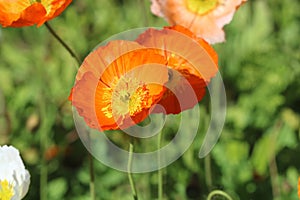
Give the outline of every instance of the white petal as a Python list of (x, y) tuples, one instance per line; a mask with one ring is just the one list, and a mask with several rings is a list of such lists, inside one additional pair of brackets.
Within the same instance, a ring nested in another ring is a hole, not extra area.
[(0, 180), (6, 180), (11, 184), (13, 185), (14, 191), (14, 195), (11, 200), (19, 200), (23, 198), (26, 194), (28, 191), (29, 186), (30, 182), (30, 175), (28, 171), (26, 170), (18, 150), (12, 146), (9, 146), (5, 145), (1, 147), (0, 148)]

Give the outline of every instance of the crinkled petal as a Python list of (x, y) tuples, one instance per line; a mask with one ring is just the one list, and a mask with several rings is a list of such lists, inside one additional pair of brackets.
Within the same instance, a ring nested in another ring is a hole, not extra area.
[(46, 10), (50, 9), (49, 10), (47, 13), (47, 17), (48, 19), (52, 19), (52, 18), (56, 17), (61, 14), (72, 1), (73, 0), (42, 0), (43, 5), (47, 5), (50, 7)]
[(11, 2), (10, 4), (7, 0), (0, 0), (0, 24), (4, 27), (5, 27), (9, 26), (21, 16), (22, 11), (26, 9), (30, 5), (29, 1), (19, 1), (16, 3)]
[(72, 104), (77, 110), (79, 115), (83, 117), (88, 126), (92, 128), (99, 129), (98, 126), (98, 122), (95, 109), (95, 98), (96, 90), (99, 80), (92, 72), (86, 72), (81, 78), (81, 79), (77, 81), (72, 90), (72, 97), (71, 95)]
[(145, 48), (138, 44), (139, 43), (128, 41), (116, 40), (108, 43), (107, 45), (98, 47), (87, 56), (81, 66), (77, 73), (76, 80), (79, 80), (85, 72), (89, 72), (88, 71), (93, 73), (95, 77), (100, 77), (109, 64), (110, 64), (119, 57), (124, 54), (137, 49), (140, 49)]
[(39, 24), (44, 23), (44, 19), (47, 12), (44, 7), (41, 3), (35, 3), (25, 9), (21, 14), (20, 18), (12, 23), (12, 24), (9, 26), (14, 27), (31, 26), (35, 24)]
[[(162, 98), (158, 103), (164, 107), (166, 113), (178, 114), (184, 110), (189, 109), (196, 105), (201, 100), (205, 94), (205, 89), (211, 78), (215, 75), (218, 70), (218, 58), (216, 53), (212, 47), (206, 42), (200, 38), (197, 38), (191, 31), (181, 26), (178, 25), (170, 27), (166, 27), (162, 30), (149, 29), (142, 34), (136, 40), (141, 44), (151, 48), (158, 48), (163, 56), (165, 56), (168, 61), (169, 75), (169, 80), (166, 85), (167, 90)], [(160, 106), (158, 107), (151, 112), (161, 112)]]
[(17, 27), (30, 26), (35, 25), (40, 26), (47, 21), (52, 19), (62, 13), (66, 8), (73, 0), (43, 0), (39, 2), (38, 1), (31, 4), (30, 0), (24, 1), (20, 0), (8, 1), (0, 0), (0, 24), (4, 27)]
[[(217, 62), (217, 54), (212, 48), (207, 46), (208, 44), (203, 41), (199, 42), (199, 40), (194, 37), (192, 37), (186, 33), (179, 32), (177, 29), (173, 30), (169, 28), (165, 28), (162, 30), (158, 30), (150, 28), (145, 32), (138, 37), (136, 41), (143, 45), (147, 47), (160, 49), (167, 54), (173, 54), (184, 60), (189, 63), (189, 67), (182, 67), (188, 70), (193, 70), (195, 74), (199, 74), (205, 81), (209, 81), (216, 73), (218, 71)], [(181, 60), (178, 62), (182, 64)], [(177, 66), (179, 67), (183, 65)]]

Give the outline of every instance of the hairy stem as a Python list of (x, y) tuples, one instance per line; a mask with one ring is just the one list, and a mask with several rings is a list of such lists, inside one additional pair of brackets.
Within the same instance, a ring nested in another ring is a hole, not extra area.
[(162, 140), (162, 130), (158, 135), (157, 147), (158, 155), (158, 169), (159, 167), (158, 172), (158, 200), (162, 200), (163, 198), (163, 174), (162, 170), (163, 170), (160, 165), (161, 165), (161, 156), (160, 152)]
[(205, 178), (206, 184), (209, 190), (213, 189), (212, 188), (212, 180), (211, 165), (211, 158), (209, 153), (204, 159), (205, 174)]
[(54, 30), (47, 21), (46, 23), (45, 21), (45, 25), (49, 31), (57, 40), (69, 53), (77, 62), (79, 67), (81, 64), (81, 60), (69, 46), (69, 45), (66, 44), (63, 40)]
[(88, 154), (89, 158), (89, 163), (90, 179), (90, 192), (91, 198), (92, 200), (96, 200), (95, 185), (95, 175), (94, 166), (93, 157), (91, 153), (89, 152), (88, 151), (89, 156)]
[(132, 170), (133, 149), (133, 143), (130, 143), (129, 146), (129, 155), (128, 160), (127, 171), (130, 184), (132, 192), (133, 198), (134, 200), (138, 200), (138, 198), (134, 182), (132, 176), (131, 170)]

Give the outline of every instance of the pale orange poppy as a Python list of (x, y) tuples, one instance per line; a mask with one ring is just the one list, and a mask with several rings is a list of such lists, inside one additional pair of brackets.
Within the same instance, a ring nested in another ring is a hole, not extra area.
[[(160, 49), (160, 53), (168, 60), (167, 67), (168, 67), (169, 79), (165, 86), (168, 88), (161, 100), (158, 102), (164, 107), (166, 114), (177, 114), (193, 107), (202, 99), (205, 94), (206, 87), (210, 80), (218, 71), (218, 61), (217, 54), (211, 46), (201, 38), (197, 38), (192, 32), (185, 28), (179, 25), (171, 27), (165, 27), (163, 30), (149, 29), (138, 37), (137, 42), (147, 47)], [(154, 112), (159, 112), (154, 109)]]
[(208, 0), (204, 1), (192, 0), (152, 0), (151, 10), (154, 14), (158, 16), (163, 17), (172, 25), (176, 25), (176, 24), (184, 26), (188, 28), (199, 37), (203, 38), (211, 44), (225, 41), (225, 34), (223, 30), (223, 26), (227, 24), (231, 21), (236, 10), (245, 0)]
[(73, 0), (43, 0), (39, 1), (33, 0), (0, 0), (0, 24), (4, 27), (17, 27), (30, 26), (35, 25), (40, 26), (47, 21), (52, 19), (60, 14)]
[(127, 128), (142, 121), (148, 116), (150, 108), (160, 100), (165, 90), (164, 85), (168, 79), (168, 74), (166, 66), (165, 68), (166, 60), (154, 49), (146, 49), (135, 42), (125, 41), (111, 41), (105, 47), (101, 46), (87, 56), (79, 70), (71, 96), (72, 104), (90, 127), (102, 130), (114, 130)]

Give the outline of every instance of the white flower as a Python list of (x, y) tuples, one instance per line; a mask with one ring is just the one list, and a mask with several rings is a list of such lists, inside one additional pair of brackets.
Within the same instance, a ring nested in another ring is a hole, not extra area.
[(29, 186), (30, 182), (30, 173), (26, 170), (21, 158), (18, 150), (12, 146), (3, 145), (5, 146), (0, 147), (0, 199), (7, 200), (20, 200), (25, 196), (28, 191)]

